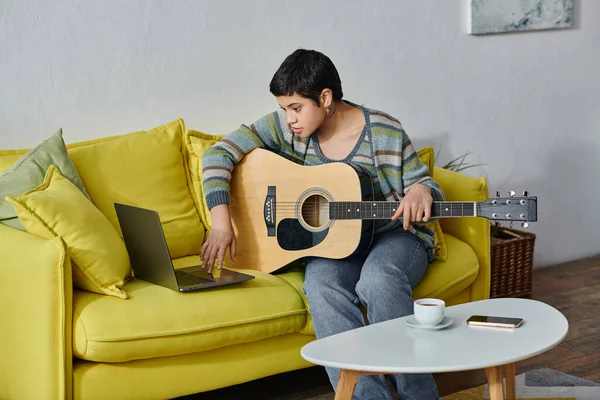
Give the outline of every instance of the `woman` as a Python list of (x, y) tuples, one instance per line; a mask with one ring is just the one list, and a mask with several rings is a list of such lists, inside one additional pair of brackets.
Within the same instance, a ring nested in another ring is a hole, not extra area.
[[(299, 49), (287, 57), (276, 72), (270, 84), (270, 90), (280, 106), (279, 110), (263, 117), (250, 126), (243, 125), (206, 151), (203, 156), (203, 186), (213, 225), (201, 252), (202, 266), (212, 271), (215, 261), (220, 269), (228, 247), (231, 257), (235, 259), (236, 242), (229, 211), (229, 182), (233, 168), (245, 154), (256, 148), (265, 148), (306, 166), (340, 161), (367, 169), (373, 180), (376, 200), (401, 201), (400, 205), (391, 220), (377, 220), (373, 244), (366, 254), (339, 260), (316, 258), (307, 260), (303, 290), (307, 297), (317, 339), (366, 325), (359, 305), (366, 306), (369, 324), (413, 314), (412, 288), (419, 283), (433, 257), (433, 231), (423, 224), (429, 220), (432, 200), (444, 200), (440, 186), (429, 176), (428, 168), (419, 161), (415, 150), (399, 122), (385, 113), (367, 108), (342, 99), (343, 95), (340, 78), (334, 65), (328, 57), (317, 51)], [(390, 375), (400, 399), (418, 399), (433, 400), (439, 398), (435, 382), (430, 374)], [(393, 399), (383, 375), (361, 376), (354, 392), (357, 399)], [(339, 369), (326, 368), (331, 384), (336, 388)]]

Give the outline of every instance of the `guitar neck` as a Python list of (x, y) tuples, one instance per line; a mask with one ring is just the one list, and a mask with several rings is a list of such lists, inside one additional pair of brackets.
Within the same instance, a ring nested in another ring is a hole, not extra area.
[[(371, 202), (329, 202), (329, 211), (330, 219), (335, 219), (339, 220), (346, 219), (389, 219), (394, 215), (401, 202), (377, 201)], [(475, 202), (464, 202), (434, 201), (432, 205), (431, 214), (431, 218), (445, 218), (468, 217), (474, 217), (478, 216), (480, 209), (479, 203)]]

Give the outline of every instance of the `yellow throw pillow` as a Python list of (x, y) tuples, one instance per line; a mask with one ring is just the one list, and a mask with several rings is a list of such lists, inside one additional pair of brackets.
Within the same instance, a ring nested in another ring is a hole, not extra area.
[(94, 204), (108, 219), (121, 235), (121, 230), (114, 206), (115, 202), (122, 203), (154, 210), (159, 214), (171, 257), (178, 258), (199, 253), (204, 239), (205, 229), (193, 195), (186, 164), (184, 137), (185, 125), (181, 118), (146, 131), (134, 132), (114, 137), (107, 137), (82, 143), (67, 145), (70, 156)]
[(75, 286), (88, 291), (115, 296), (124, 299), (129, 297), (123, 289), (125, 278), (129, 276), (131, 271), (129, 257), (123, 241), (111, 223), (84, 195), (78, 188), (62, 175), (56, 166), (52, 165), (47, 171), (42, 184), (18, 197), (7, 196), (6, 200), (13, 204), (21, 222), (28, 232), (36, 236), (49, 240), (60, 235), (66, 244), (73, 263), (73, 281)]
[[(425, 225), (434, 230), (435, 252), (434, 260), (443, 262), (447, 260), (448, 254), (447, 247), (443, 233), (439, 221), (436, 221)], [(434, 149), (430, 145), (421, 149), (417, 153), (420, 161), (429, 167), (430, 174), (433, 178), (435, 160)]]
[(200, 212), (201, 218), (206, 230), (210, 230), (212, 223), (211, 214), (206, 204), (202, 184), (202, 154), (210, 147), (219, 141), (224, 136), (206, 134), (192, 130), (187, 130), (185, 137), (186, 146), (189, 154), (189, 169), (191, 176), (192, 185)]

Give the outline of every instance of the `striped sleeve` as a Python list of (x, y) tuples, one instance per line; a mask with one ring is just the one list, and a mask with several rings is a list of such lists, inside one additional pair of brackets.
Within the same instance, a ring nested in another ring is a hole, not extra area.
[(243, 125), (238, 129), (232, 132), (204, 152), (202, 159), (202, 182), (206, 203), (209, 209), (222, 204), (229, 204), (229, 185), (234, 166), (249, 152), (257, 148), (265, 148), (278, 152), (284, 146), (281, 125), (281, 119), (277, 111), (263, 117), (251, 125)]
[(433, 201), (444, 201), (444, 195), (438, 183), (432, 179), (428, 167), (421, 162), (411, 141), (399, 121), (385, 113), (377, 111), (372, 111), (370, 117), (373, 139), (375, 161), (379, 172), (381, 172), (389, 186), (382, 185), (385, 197), (393, 200), (397, 200), (408, 192), (413, 185), (418, 183), (428, 186), (431, 190)]
[(428, 167), (419, 160), (417, 152), (405, 132), (403, 130), (402, 141), (402, 168), (403, 190), (405, 195), (414, 184), (422, 184), (429, 187), (432, 195), (433, 201), (443, 201), (445, 197), (438, 183), (431, 178)]

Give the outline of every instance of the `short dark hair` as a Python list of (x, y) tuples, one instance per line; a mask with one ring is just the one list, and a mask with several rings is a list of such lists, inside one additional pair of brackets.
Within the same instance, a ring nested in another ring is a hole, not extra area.
[(298, 49), (288, 56), (280, 66), (274, 75), (270, 83), (270, 92), (275, 96), (289, 96), (297, 94), (314, 101), (320, 107), (319, 97), (323, 89), (327, 88), (332, 90), (334, 100), (341, 100), (343, 96), (341, 81), (337, 70), (330, 58), (320, 52), (313, 50)]

